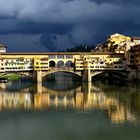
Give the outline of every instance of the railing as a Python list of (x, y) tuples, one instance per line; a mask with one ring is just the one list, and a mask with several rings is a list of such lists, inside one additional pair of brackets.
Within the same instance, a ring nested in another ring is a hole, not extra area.
[(52, 67), (48, 69), (50, 70), (48, 71), (74, 71), (74, 68), (68, 67), (59, 67), (61, 68), (57, 67)]

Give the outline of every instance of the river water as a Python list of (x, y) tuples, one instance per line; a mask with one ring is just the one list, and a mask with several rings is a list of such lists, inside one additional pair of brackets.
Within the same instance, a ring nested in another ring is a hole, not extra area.
[(100, 82), (102, 81), (96, 81), (89, 83), (74, 82), (70, 79), (61, 78), (55, 81), (45, 82), (41, 85), (41, 84), (36, 85), (31, 82), (27, 81), (20, 81), (4, 83), (0, 83), (0, 140), (113, 140), (140, 140), (140, 84), (124, 83), (117, 82), (113, 83), (108, 81)]

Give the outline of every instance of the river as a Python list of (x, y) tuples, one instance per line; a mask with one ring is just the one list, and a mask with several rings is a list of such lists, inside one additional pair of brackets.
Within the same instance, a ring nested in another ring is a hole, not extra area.
[(59, 80), (47, 82), (43, 82), (43, 84), (39, 84), (37, 85), (31, 82), (27, 81), (20, 81), (4, 83), (0, 83), (0, 140), (113, 140), (140, 140), (140, 134), (139, 132), (140, 128), (140, 84), (116, 82), (115, 83), (107, 81), (96, 81), (89, 83), (74, 82), (70, 79), (60, 78)]

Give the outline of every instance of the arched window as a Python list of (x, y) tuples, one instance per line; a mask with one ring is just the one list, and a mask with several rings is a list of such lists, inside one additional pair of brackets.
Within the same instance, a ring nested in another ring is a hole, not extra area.
[(63, 67), (64, 67), (64, 62), (62, 61), (58, 61), (57, 66), (58, 68)]
[(54, 61), (50, 61), (49, 63), (49, 67), (55, 67), (55, 62)]
[(69, 61), (66, 62), (65, 66), (68, 67), (73, 67), (74, 66), (73, 62), (69, 60)]

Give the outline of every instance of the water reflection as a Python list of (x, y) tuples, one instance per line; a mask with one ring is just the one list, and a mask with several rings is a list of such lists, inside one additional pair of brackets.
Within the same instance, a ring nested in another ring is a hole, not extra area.
[(14, 85), (21, 87), (20, 90), (12, 90), (12, 88), (16, 89), (15, 88), (13, 83), (4, 84), (6, 83), (1, 83), (0, 86), (0, 111), (7, 110), (46, 110), (51, 109), (53, 108), (57, 110), (62, 109), (67, 110), (71, 109), (83, 111), (87, 112), (91, 110), (100, 110), (104, 112), (110, 119), (113, 122), (118, 123), (127, 121), (130, 122), (134, 122), (138, 121), (139, 117), (139, 105), (140, 107), (139, 100), (139, 87), (135, 88), (129, 87), (122, 87), (114, 85), (106, 85), (102, 83), (85, 83), (79, 86), (72, 89), (66, 90), (56, 90), (46, 87), (47, 83), (42, 86), (41, 84), (31, 86), (31, 83), (27, 84), (26, 82), (26, 88), (24, 84), (25, 83), (17, 83)]

